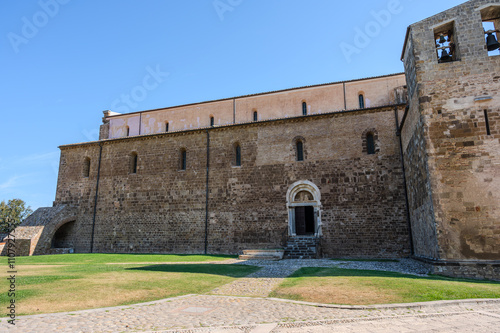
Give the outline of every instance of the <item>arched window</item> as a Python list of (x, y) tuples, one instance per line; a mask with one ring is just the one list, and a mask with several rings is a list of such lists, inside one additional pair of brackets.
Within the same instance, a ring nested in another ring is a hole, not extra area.
[(133, 152), (130, 156), (129, 173), (132, 174), (136, 174), (137, 172), (138, 157), (137, 153)]
[(296, 143), (296, 160), (299, 161), (303, 161), (304, 159), (303, 146), (303, 142), (300, 140), (299, 139)]
[(364, 98), (363, 94), (359, 94), (358, 99), (359, 97), (359, 108), (361, 109), (365, 108)]
[(241, 166), (241, 146), (238, 144), (236, 144), (235, 147), (235, 166)]
[(366, 142), (367, 154), (372, 155), (370, 154), (375, 154), (375, 145), (374, 134), (370, 132), (366, 134)]
[(169, 130), (169, 122), (166, 122), (165, 125), (165, 132), (168, 132)]
[(130, 136), (130, 129), (127, 125), (126, 130), (126, 135), (127, 137)]
[(256, 121), (258, 121), (258, 115), (257, 111), (254, 111), (253, 114), (253, 119), (254, 123)]
[(213, 127), (214, 125), (214, 118), (212, 115), (210, 118), (210, 126)]
[(83, 170), (83, 177), (88, 178), (90, 173), (90, 162), (91, 162), (90, 158), (86, 157), (84, 161)]
[(186, 170), (187, 164), (187, 152), (185, 148), (182, 148), (180, 152), (180, 170)]
[(307, 115), (307, 103), (304, 101), (302, 104), (302, 115)]

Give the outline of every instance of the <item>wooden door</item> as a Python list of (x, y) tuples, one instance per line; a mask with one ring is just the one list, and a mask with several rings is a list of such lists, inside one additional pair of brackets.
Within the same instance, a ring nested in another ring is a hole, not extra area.
[(295, 225), (296, 235), (305, 235), (306, 233), (306, 207), (296, 207), (295, 210)]

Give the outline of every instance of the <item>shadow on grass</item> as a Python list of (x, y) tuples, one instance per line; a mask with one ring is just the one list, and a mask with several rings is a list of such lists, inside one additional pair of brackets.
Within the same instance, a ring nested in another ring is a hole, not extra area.
[(484, 284), (495, 284), (500, 285), (500, 281), (466, 279), (462, 278), (454, 278), (436, 275), (420, 276), (387, 271), (369, 270), (363, 270), (339, 268), (334, 267), (330, 268), (318, 267), (303, 267), (291, 274), (288, 278), (318, 277), (375, 277), (398, 278), (403, 278), (421, 280), (429, 280), (455, 282), (462, 282)]
[(358, 258), (360, 259), (352, 258), (332, 258), (328, 260), (330, 260), (334, 261), (353, 262), (399, 262), (399, 260), (395, 259), (368, 259)]
[(237, 278), (244, 277), (260, 269), (260, 267), (247, 265), (221, 264), (170, 264), (164, 265), (161, 264), (157, 265), (150, 265), (130, 268), (126, 268), (126, 270), (151, 271), (156, 272), (193, 273), (204, 274), (219, 275)]
[[(156, 254), (126, 253), (122, 254), (108, 253), (75, 253), (71, 254), (64, 254), (16, 257), (16, 263), (21, 265), (34, 264), (34, 265), (41, 264), (94, 264), (117, 263), (131, 263), (174, 262), (190, 262), (221, 261), (227, 259), (233, 259), (238, 257), (231, 255), (209, 255), (187, 254)], [(7, 262), (7, 257), (0, 257), (0, 262)]]

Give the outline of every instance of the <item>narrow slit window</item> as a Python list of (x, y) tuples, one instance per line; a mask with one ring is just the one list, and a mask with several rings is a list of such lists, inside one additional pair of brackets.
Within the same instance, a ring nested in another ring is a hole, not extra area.
[(185, 149), (182, 149), (181, 152), (181, 158), (180, 169), (182, 170), (186, 170), (187, 164), (187, 153)]
[(130, 136), (130, 129), (127, 125), (126, 130), (126, 135), (127, 137)]
[(85, 158), (84, 162), (83, 171), (83, 177), (88, 178), (90, 173), (90, 165), (91, 161), (90, 158)]
[(488, 113), (487, 110), (484, 110), (485, 123), (486, 127), (486, 131), (488, 136), (491, 135), (489, 123)]
[(359, 94), (358, 98), (359, 100), (359, 108), (361, 109), (365, 108), (365, 105), (364, 98), (363, 94)]
[(257, 111), (254, 111), (253, 114), (253, 120), (254, 122), (258, 120), (258, 115)]
[(241, 166), (241, 147), (239, 144), (235, 146), (235, 166)]
[(165, 124), (165, 132), (168, 132), (169, 130), (169, 124), (167, 121)]
[(302, 104), (302, 115), (307, 115), (307, 104), (308, 103), (304, 102)]
[(129, 173), (132, 174), (136, 174), (137, 172), (138, 159), (138, 155), (136, 153), (132, 153), (130, 156), (130, 168)]
[(299, 140), (296, 144), (296, 160), (298, 161), (302, 161), (304, 160), (303, 147), (303, 142)]
[(210, 118), (210, 126), (213, 127), (214, 125), (214, 118), (212, 115)]
[(375, 154), (375, 142), (373, 133), (368, 133), (366, 136), (366, 143), (367, 153), (368, 155)]

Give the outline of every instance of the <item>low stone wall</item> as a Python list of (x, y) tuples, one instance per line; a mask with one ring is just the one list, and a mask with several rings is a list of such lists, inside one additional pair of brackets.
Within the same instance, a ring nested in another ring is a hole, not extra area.
[(7, 239), (6, 238), (5, 242), (0, 243), (0, 255), (5, 256), (12, 255), (13, 253), (16, 257), (23, 256), (29, 256), (30, 252), (31, 240), (27, 239), (13, 239), (15, 240), (11, 241), (11, 250), (9, 251), (9, 240)]
[(440, 275), (456, 277), (478, 279), (484, 279), (500, 281), (500, 261), (490, 262), (483, 262), (479, 261), (477, 262), (459, 262), (447, 263), (443, 264), (439, 263), (434, 265), (434, 273)]
[(50, 249), (49, 249), (47, 254), (67, 254), (74, 253), (74, 249), (72, 248), (52, 248)]
[(414, 258), (428, 264), (433, 274), (451, 277), (474, 279), (483, 279), (500, 281), (500, 261), (484, 261), (478, 260), (456, 261), (436, 261), (420, 258)]

